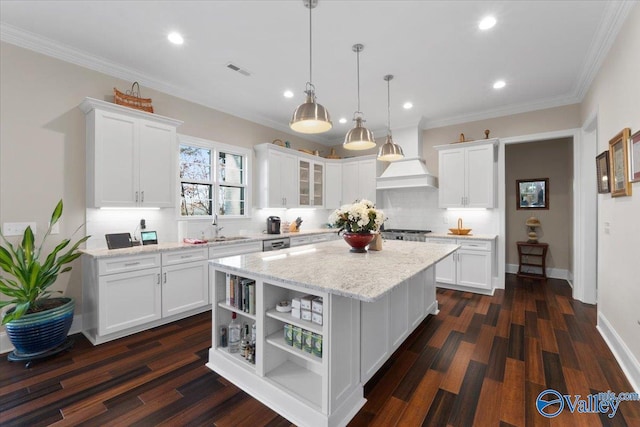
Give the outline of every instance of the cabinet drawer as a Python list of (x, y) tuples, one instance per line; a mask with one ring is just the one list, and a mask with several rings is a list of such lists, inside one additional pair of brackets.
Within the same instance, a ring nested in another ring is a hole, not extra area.
[(207, 260), (208, 258), (208, 252), (207, 248), (196, 248), (190, 249), (176, 251), (166, 252), (162, 253), (162, 264), (163, 266), (179, 264), (181, 263), (194, 261)]
[(160, 267), (161, 258), (160, 253), (152, 253), (148, 254), (123, 257), (109, 257), (100, 259), (98, 263), (98, 273), (100, 276), (105, 275), (119, 273), (157, 267)]
[(297, 246), (306, 245), (312, 243), (311, 236), (299, 236), (297, 237), (291, 237), (290, 240), (290, 246), (293, 247)]
[(311, 236), (311, 241), (314, 243), (328, 241), (333, 240), (334, 236), (334, 232), (330, 234), (320, 234)]
[(237, 243), (233, 244), (216, 246), (217, 247), (210, 247), (208, 257), (210, 259), (243, 254), (262, 251), (262, 241), (256, 241), (254, 242)]
[(492, 245), (490, 241), (475, 240), (469, 239), (457, 239), (456, 243), (461, 246), (461, 249), (477, 250), (490, 251)]

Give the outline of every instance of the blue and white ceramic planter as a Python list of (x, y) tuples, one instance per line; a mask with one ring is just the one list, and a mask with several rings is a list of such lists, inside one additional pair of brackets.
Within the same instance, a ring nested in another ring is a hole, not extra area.
[(18, 357), (33, 356), (47, 352), (61, 345), (65, 342), (73, 320), (73, 315), (75, 303), (71, 297), (53, 298), (64, 301), (64, 304), (58, 307), (40, 312), (25, 315), (18, 319), (11, 321), (5, 325), (7, 333), (11, 342), (15, 348), (14, 353)]

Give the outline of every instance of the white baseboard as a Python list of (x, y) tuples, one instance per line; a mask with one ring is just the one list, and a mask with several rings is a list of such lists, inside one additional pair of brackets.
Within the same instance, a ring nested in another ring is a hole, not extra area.
[[(618, 362), (635, 392), (640, 393), (640, 363), (629, 349), (625, 343), (602, 313), (598, 309), (598, 315), (597, 328)], [(632, 390), (614, 390), (614, 392), (627, 392)]]
[[(573, 279), (573, 275), (567, 269), (553, 268), (546, 268), (546, 273), (548, 278), (567, 280), (571, 285), (571, 280)], [(516, 264), (505, 264), (505, 272), (508, 273), (517, 274), (519, 266)]]
[[(14, 349), (14, 348), (9, 339), (5, 330), (0, 333), (0, 354), (8, 353)], [(82, 332), (82, 314), (74, 316), (71, 327), (69, 333), (69, 335)]]

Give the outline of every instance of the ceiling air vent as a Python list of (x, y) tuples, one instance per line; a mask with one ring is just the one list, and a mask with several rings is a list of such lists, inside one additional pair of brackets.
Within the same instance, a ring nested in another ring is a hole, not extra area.
[(226, 65), (226, 67), (241, 74), (245, 76), (250, 76), (251, 74), (250, 72), (246, 70), (241, 68), (231, 62)]

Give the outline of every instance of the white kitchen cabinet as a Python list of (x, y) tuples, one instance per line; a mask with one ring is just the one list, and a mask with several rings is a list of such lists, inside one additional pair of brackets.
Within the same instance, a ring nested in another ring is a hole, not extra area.
[(315, 243), (319, 243), (327, 241), (334, 240), (337, 238), (337, 233), (331, 232), (330, 233), (310, 234), (301, 235), (297, 236), (290, 236), (290, 247), (302, 246)]
[(254, 147), (257, 155), (258, 173), (258, 205), (262, 208), (292, 208), (298, 206), (298, 157), (272, 144), (261, 144)]
[(324, 207), (324, 163), (310, 160), (306, 158), (298, 158), (298, 190), (299, 198), (298, 202), (300, 207)]
[(332, 162), (328, 161), (325, 165), (325, 207), (328, 209), (338, 209), (342, 204), (342, 185), (343, 179), (342, 168), (342, 164), (338, 162)]
[(98, 267), (97, 292), (95, 300), (91, 301), (86, 301), (96, 290), (85, 296), (83, 291), (83, 302), (89, 305), (84, 310), (94, 308), (97, 319), (91, 319), (88, 315), (84, 329), (94, 328), (97, 335), (108, 335), (151, 322), (161, 318), (161, 283), (160, 257), (159, 254), (139, 257), (134, 256), (116, 257), (103, 260)]
[(87, 98), (79, 107), (86, 113), (87, 157), (87, 193), (88, 205), (92, 207), (173, 207), (174, 193), (174, 166), (177, 157), (176, 138), (176, 128), (183, 122), (98, 100)]
[(208, 258), (211, 259), (244, 254), (255, 252), (262, 252), (262, 241), (243, 242), (241, 239), (240, 242), (236, 242), (229, 244), (225, 244), (217, 246), (213, 246), (209, 247), (209, 253)]
[(349, 159), (342, 164), (342, 190), (343, 204), (349, 204), (357, 200), (366, 199), (376, 203), (376, 160), (375, 156), (363, 156), (359, 159)]
[(407, 337), (424, 319), (428, 314), (437, 312), (437, 302), (434, 297), (435, 293), (435, 283), (434, 268), (430, 268), (409, 279), (375, 302), (361, 302), (361, 366), (360, 379), (364, 385), (382, 366)]
[(434, 147), (439, 151), (439, 208), (495, 208), (495, 193), (497, 168), (496, 151), (497, 139), (490, 139), (473, 142)]
[(208, 256), (208, 248), (198, 248), (167, 252), (162, 254), (162, 316), (167, 317), (209, 305)]
[(454, 243), (462, 246), (458, 251), (437, 263), (436, 268), (436, 281), (439, 287), (449, 287), (455, 289), (476, 289), (484, 293), (492, 291), (494, 255), (494, 240), (431, 238), (427, 238), (427, 242), (449, 244)]

